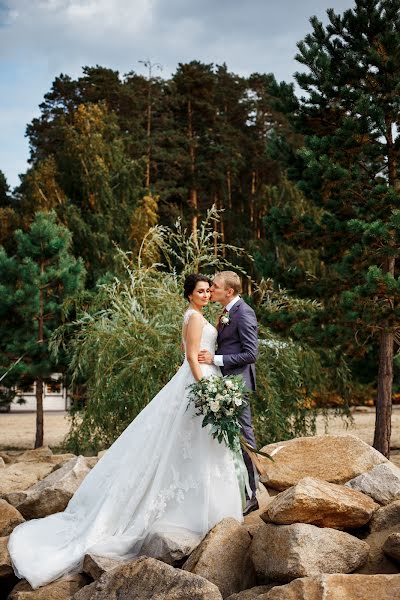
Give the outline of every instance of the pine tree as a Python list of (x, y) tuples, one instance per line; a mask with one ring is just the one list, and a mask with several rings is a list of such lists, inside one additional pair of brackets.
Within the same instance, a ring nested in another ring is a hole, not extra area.
[(304, 148), (297, 153), (289, 171), (313, 207), (312, 211), (300, 214), (287, 205), (283, 213), (270, 212), (268, 224), (276, 235), (293, 246), (317, 252), (322, 270), (318, 278), (307, 277), (306, 269), (298, 264), (292, 270), (299, 280), (302, 272), (302, 292), (324, 301), (325, 311), (320, 321), (320, 337), (327, 345), (334, 339), (355, 346), (355, 340), (365, 340), (364, 349), (368, 349), (371, 339), (376, 339), (379, 346), (376, 420), (374, 446), (386, 456), (390, 454), (391, 408), (394, 343), (398, 334), (400, 287), (398, 267), (400, 231), (399, 161), (400, 141), (397, 130), (400, 114), (400, 0), (357, 0), (355, 8), (338, 15), (332, 10), (328, 11), (329, 23), (326, 27), (315, 17), (311, 19), (312, 31), (299, 45), (298, 60), (309, 69), (305, 73), (297, 74), (297, 81), (308, 96), (302, 99), (297, 121), (300, 132), (306, 136)]
[(19, 230), (15, 233), (17, 245), (16, 255), (8, 256), (4, 249), (0, 246), (0, 352), (1, 362), (6, 371), (19, 358), (24, 357), (10, 374), (14, 381), (30, 379), (36, 381), (36, 401), (37, 407), (35, 448), (43, 445), (43, 395), (44, 381), (57, 367), (50, 355), (48, 345), (51, 334), (61, 322), (63, 300), (72, 296), (83, 286), (84, 270), (82, 260), (77, 260), (70, 254), (71, 234), (64, 226), (58, 224), (55, 212), (37, 214), (28, 231)]

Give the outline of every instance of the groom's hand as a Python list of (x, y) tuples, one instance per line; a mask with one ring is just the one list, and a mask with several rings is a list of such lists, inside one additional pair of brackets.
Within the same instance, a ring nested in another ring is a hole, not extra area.
[(204, 364), (213, 364), (213, 356), (209, 351), (205, 350), (201, 350), (198, 356), (198, 362)]

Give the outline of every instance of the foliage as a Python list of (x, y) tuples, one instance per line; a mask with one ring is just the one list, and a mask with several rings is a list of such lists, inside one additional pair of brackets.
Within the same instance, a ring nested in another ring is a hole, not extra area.
[[(204, 223), (200, 224), (197, 235), (189, 236), (179, 222), (173, 230), (158, 226), (147, 237), (147, 243), (142, 245), (148, 256), (163, 250), (164, 263), (149, 265), (140, 253), (138, 259), (124, 253), (120, 254), (123, 267), (120, 278), (100, 286), (92, 305), (80, 313), (75, 321), (60, 328), (53, 337), (52, 348), (57, 353), (65, 349), (69, 351), (72, 382), (86, 381), (86, 407), (76, 406), (71, 415), (72, 425), (67, 444), (74, 452), (92, 452), (109, 446), (140, 411), (172, 377), (181, 363), (183, 356), (180, 343), (182, 321), (185, 305), (181, 292), (184, 276), (190, 272), (233, 267), (220, 254), (214, 255), (214, 232), (213, 219), (218, 218), (218, 213), (211, 211)], [(316, 355), (298, 347), (291, 349), (285, 363), (286, 349), (282, 350), (282, 357), (277, 361), (274, 353), (261, 351), (259, 373), (260, 391), (255, 404), (259, 439), (272, 441), (290, 430), (306, 434), (312, 431), (313, 418), (305, 403), (312, 390), (327, 384), (325, 375), (317, 376), (316, 372), (320, 366)], [(209, 306), (206, 315), (213, 323), (217, 307)], [(181, 266), (179, 270), (171, 270), (168, 265), (172, 259)], [(242, 250), (232, 247), (240, 256)], [(309, 372), (308, 359), (312, 361)], [(269, 419), (260, 419), (267, 414)]]
[[(0, 359), (1, 373), (10, 370), (3, 384), (10, 388), (13, 384), (36, 379), (37, 383), (38, 416), (40, 411), (43, 381), (56, 368), (56, 363), (50, 356), (48, 346), (49, 337), (62, 320), (62, 304), (65, 298), (75, 294), (83, 285), (84, 271), (81, 259), (77, 261), (70, 253), (71, 233), (64, 227), (57, 224), (55, 212), (37, 214), (27, 233), (20, 230), (15, 233), (17, 250), (14, 255), (8, 256), (4, 248), (0, 247)], [(37, 438), (38, 445), (43, 445), (43, 430)]]

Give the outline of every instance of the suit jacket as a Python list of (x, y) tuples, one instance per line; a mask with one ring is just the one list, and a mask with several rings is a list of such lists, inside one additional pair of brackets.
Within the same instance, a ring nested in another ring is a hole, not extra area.
[(234, 305), (229, 312), (229, 323), (225, 325), (220, 324), (218, 327), (217, 348), (217, 354), (223, 355), (223, 361), (224, 365), (221, 369), (223, 375), (238, 374), (242, 375), (249, 389), (255, 390), (256, 386), (256, 376), (255, 363), (258, 350), (258, 329), (256, 317), (253, 309), (240, 298)]

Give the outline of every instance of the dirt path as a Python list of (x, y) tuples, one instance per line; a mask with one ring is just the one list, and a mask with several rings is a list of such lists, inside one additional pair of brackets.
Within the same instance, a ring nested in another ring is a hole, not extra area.
[[(24, 449), (33, 447), (35, 436), (35, 413), (0, 413), (0, 449)], [(340, 417), (330, 416), (326, 430), (324, 419), (318, 416), (317, 433), (321, 434), (325, 433), (340, 434), (350, 433), (356, 435), (366, 442), (372, 444), (373, 438), (375, 414), (374, 409), (366, 407), (358, 407), (353, 410), (354, 423), (349, 425)], [(45, 443), (53, 448), (61, 444), (69, 429), (69, 421), (65, 412), (46, 412), (44, 418)], [(400, 451), (400, 406), (395, 405), (393, 409), (392, 428), (392, 449)]]

